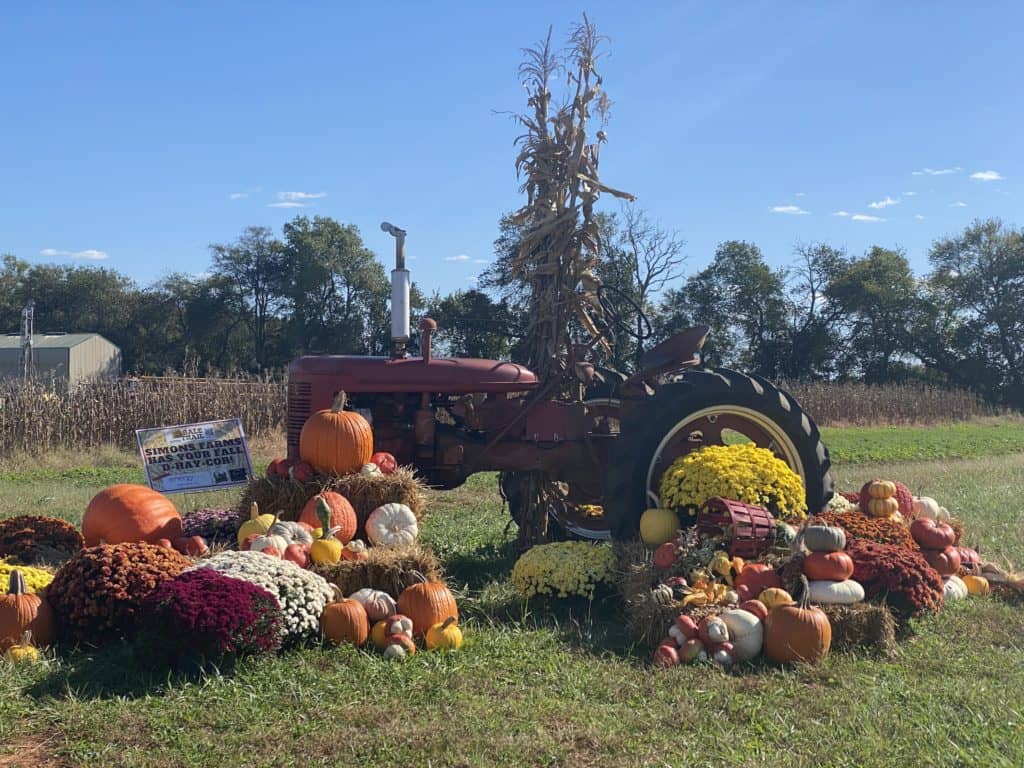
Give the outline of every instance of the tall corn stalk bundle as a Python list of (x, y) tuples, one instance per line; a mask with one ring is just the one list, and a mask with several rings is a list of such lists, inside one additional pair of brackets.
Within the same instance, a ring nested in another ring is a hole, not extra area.
[[(525, 60), (518, 71), (529, 94), (529, 112), (516, 117), (527, 132), (516, 140), (520, 150), (515, 162), (528, 201), (512, 218), (524, 233), (512, 265), (514, 275), (530, 285), (529, 322), (525, 342), (529, 364), (544, 384), (536, 394), (537, 400), (552, 398), (579, 399), (582, 394), (580, 380), (575, 377), (574, 365), (585, 351), (608, 343), (598, 328), (604, 321), (594, 269), (601, 258), (601, 238), (594, 208), (602, 192), (621, 198), (633, 199), (629, 194), (604, 185), (599, 178), (600, 147), (606, 138), (604, 130), (597, 130), (592, 140), (587, 131), (594, 112), (604, 128), (611, 105), (596, 67), (603, 39), (586, 16), (570, 35), (568, 50), (560, 55), (551, 48), (551, 32), (539, 46), (525, 50)], [(501, 484), (512, 503), (521, 548), (546, 538), (547, 507), (561, 495), (561, 489), (543, 472), (507, 473)], [(561, 105), (553, 105), (552, 81), (563, 73), (567, 79), (567, 97)]]

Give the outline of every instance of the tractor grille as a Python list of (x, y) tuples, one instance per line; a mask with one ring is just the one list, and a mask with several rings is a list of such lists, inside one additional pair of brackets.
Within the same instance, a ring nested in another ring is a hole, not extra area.
[(288, 386), (287, 409), (287, 444), (289, 457), (293, 458), (298, 457), (299, 449), (299, 441), (301, 430), (311, 411), (311, 384), (307, 382), (290, 382)]

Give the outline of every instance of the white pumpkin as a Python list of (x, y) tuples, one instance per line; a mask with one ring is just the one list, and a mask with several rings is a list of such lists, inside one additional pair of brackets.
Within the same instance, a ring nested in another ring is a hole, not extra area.
[(940, 507), (934, 498), (928, 497), (914, 497), (913, 504), (913, 514), (915, 518), (920, 517), (939, 520)]
[(311, 532), (304, 528), (296, 522), (288, 521), (277, 521), (269, 529), (268, 534), (281, 536), (288, 540), (289, 543), (300, 543), (308, 545), (312, 545), (313, 541), (313, 537)]
[(365, 526), (368, 537), (373, 544), (384, 546), (396, 546), (414, 543), (418, 536), (418, 524), (415, 515), (407, 505), (399, 503), (389, 503), (375, 509), (369, 516)]
[(851, 579), (839, 582), (822, 580), (813, 580), (808, 582), (808, 595), (811, 602), (821, 604), (851, 604), (863, 601), (866, 596), (862, 585)]
[(729, 633), (729, 642), (733, 644), (736, 660), (745, 661), (755, 658), (760, 652), (763, 644), (764, 630), (763, 624), (755, 614), (742, 609), (733, 609), (718, 615), (727, 626)]
[(259, 552), (268, 548), (275, 548), (279, 553), (283, 553), (290, 542), (284, 536), (267, 533), (256, 538), (251, 542), (250, 551)]
[(376, 463), (368, 462), (361, 467), (360, 472), (361, 475), (375, 477), (384, 475)]
[(943, 594), (944, 601), (953, 601), (967, 598), (969, 592), (967, 587), (963, 580), (957, 576), (953, 575), (945, 578)]
[(397, 613), (397, 603), (387, 592), (370, 588), (363, 588), (351, 594), (349, 598), (357, 601), (363, 606), (371, 623), (382, 620)]

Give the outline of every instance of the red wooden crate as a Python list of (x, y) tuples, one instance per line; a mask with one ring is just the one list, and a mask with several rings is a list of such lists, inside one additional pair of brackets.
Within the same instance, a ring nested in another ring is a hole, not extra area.
[(767, 509), (738, 501), (725, 499), (720, 497), (714, 497), (706, 501), (698, 513), (697, 526), (699, 534), (710, 536), (720, 536), (724, 534), (731, 538), (729, 554), (747, 559), (755, 558), (771, 549), (775, 541), (775, 519)]

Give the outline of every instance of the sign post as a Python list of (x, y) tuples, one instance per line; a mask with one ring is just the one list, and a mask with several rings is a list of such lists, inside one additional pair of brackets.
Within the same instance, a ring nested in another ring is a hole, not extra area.
[(252, 464), (241, 419), (236, 418), (192, 424), (136, 430), (137, 443), (145, 467), (148, 484), (152, 489), (165, 494), (219, 490), (246, 484), (253, 475)]

